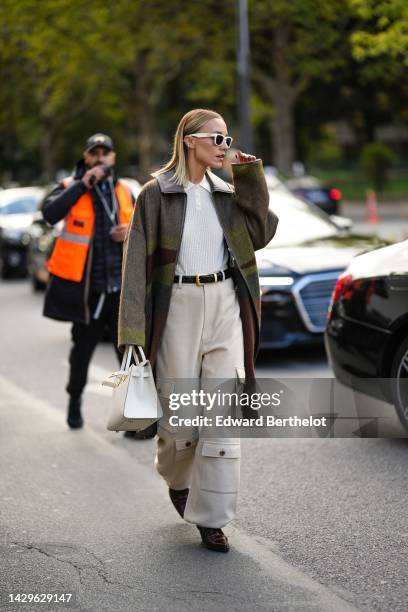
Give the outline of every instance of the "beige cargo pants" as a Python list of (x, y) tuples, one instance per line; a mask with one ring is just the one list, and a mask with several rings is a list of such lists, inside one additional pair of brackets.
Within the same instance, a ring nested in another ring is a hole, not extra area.
[[(159, 422), (157, 442), (156, 468), (170, 488), (178, 490), (190, 488), (184, 517), (186, 521), (208, 527), (223, 527), (235, 517), (240, 475), (240, 438), (218, 437), (218, 429), (211, 427), (211, 433), (204, 427), (178, 427), (170, 424), (169, 417), (177, 415), (178, 419), (203, 415), (214, 416), (214, 409), (208, 412), (206, 406), (181, 406), (176, 410), (170, 408), (175, 393), (188, 392), (201, 389), (210, 390), (224, 381), (223, 389), (234, 389), (238, 369), (242, 370), (244, 363), (243, 334), (238, 301), (233, 280), (229, 279), (222, 282), (205, 284), (201, 288), (193, 284), (177, 284), (173, 286), (169, 312), (156, 363), (156, 381), (164, 416)], [(216, 407), (217, 415), (223, 409)]]

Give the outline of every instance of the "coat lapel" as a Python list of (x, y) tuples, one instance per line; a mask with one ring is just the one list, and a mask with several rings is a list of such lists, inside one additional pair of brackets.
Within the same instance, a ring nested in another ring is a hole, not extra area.
[(163, 173), (153, 173), (152, 177), (153, 175), (157, 179), (160, 189), (163, 194), (168, 193), (185, 193), (183, 186), (178, 184), (175, 180), (175, 174), (173, 169)]

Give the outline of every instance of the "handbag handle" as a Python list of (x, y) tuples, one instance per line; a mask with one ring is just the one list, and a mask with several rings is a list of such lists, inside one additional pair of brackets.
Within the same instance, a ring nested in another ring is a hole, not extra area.
[[(147, 360), (144, 352), (142, 347), (140, 346), (136, 346), (138, 347), (133, 346), (133, 354), (135, 358), (137, 365), (144, 365), (146, 364), (148, 360)], [(136, 349), (138, 349), (141, 357), (143, 361), (139, 362), (138, 360)]]
[[(133, 354), (136, 365), (140, 366), (144, 366), (148, 361), (145, 356), (144, 352), (141, 346), (127, 345), (124, 352), (122, 362), (119, 371), (112, 373), (107, 379), (102, 382), (102, 386), (106, 386), (114, 388), (116, 385), (114, 381), (108, 379), (115, 379), (119, 376), (127, 373), (130, 367), (131, 359)], [(138, 357), (136, 349), (139, 349), (140, 354), (142, 361)]]
[[(119, 371), (127, 372), (130, 366), (132, 355), (134, 357), (136, 365), (141, 366), (145, 365), (147, 362), (142, 346), (127, 345), (124, 353), (121, 366)], [(137, 353), (137, 349), (138, 349), (141, 357), (141, 362)]]
[(122, 362), (120, 368), (119, 372), (125, 372), (129, 369), (132, 352), (131, 349), (131, 345), (127, 345), (123, 354)]

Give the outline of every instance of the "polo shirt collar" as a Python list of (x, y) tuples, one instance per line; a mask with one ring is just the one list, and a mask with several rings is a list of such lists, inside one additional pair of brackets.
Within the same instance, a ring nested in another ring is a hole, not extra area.
[(208, 192), (211, 193), (211, 187), (207, 178), (205, 175), (200, 183), (193, 183), (189, 180), (184, 187), (184, 188), (186, 192), (190, 191), (193, 187), (199, 186), (203, 188)]

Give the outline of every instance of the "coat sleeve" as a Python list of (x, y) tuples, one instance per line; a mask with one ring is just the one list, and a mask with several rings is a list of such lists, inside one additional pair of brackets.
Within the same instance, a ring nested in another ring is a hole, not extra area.
[(145, 307), (146, 285), (146, 240), (144, 214), (144, 195), (142, 191), (138, 199), (127, 233), (124, 243), (122, 270), (122, 285), (119, 310), (118, 335), (118, 347), (122, 348), (127, 345), (135, 345), (145, 347)]
[(269, 194), (264, 174), (262, 161), (260, 160), (243, 164), (232, 164), (232, 169), (236, 204), (244, 211), (248, 230), (255, 250), (265, 247), (271, 240), (275, 234), (278, 223), (278, 218), (269, 208)]
[(53, 225), (55, 224), (64, 218), (72, 207), (87, 190), (84, 184), (79, 180), (75, 180), (66, 189), (62, 183), (55, 187), (45, 198), (42, 204), (41, 208), (44, 219), (49, 223)]

